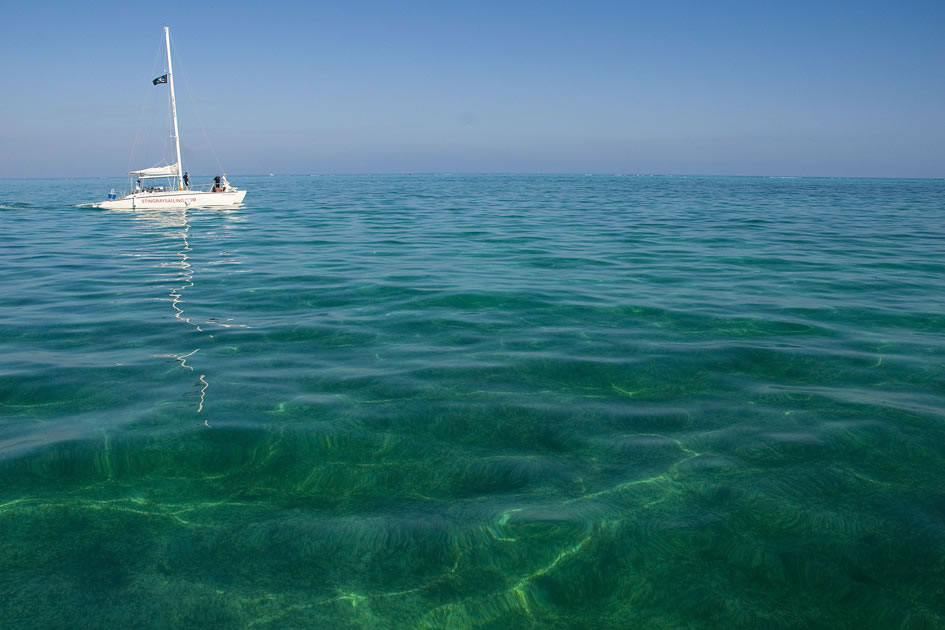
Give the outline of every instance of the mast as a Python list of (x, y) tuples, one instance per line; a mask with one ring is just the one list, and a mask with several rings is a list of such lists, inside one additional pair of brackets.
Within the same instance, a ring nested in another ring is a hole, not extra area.
[(177, 161), (178, 173), (177, 177), (179, 190), (183, 190), (183, 171), (181, 163), (181, 158), (178, 125), (174, 87), (174, 83), (171, 58), (171, 54), (169, 38), (169, 29), (166, 25), (164, 28), (168, 67), (168, 80), (170, 92), (171, 108)]

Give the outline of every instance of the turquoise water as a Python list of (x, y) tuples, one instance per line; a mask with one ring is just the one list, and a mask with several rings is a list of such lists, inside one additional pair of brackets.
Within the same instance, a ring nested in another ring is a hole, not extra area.
[(120, 180), (0, 180), (0, 623), (1, 627), (450, 628), (943, 627), (945, 613), (945, 181), (581, 176), (341, 176), (231, 178), (250, 191), (244, 206), (228, 210), (104, 211), (74, 205), (99, 199)]

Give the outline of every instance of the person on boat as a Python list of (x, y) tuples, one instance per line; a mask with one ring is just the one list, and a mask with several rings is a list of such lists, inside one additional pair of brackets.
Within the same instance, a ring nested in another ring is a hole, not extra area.
[(219, 174), (218, 174), (214, 177), (213, 182), (214, 180), (213, 192), (219, 192), (222, 190), (220, 186), (221, 182), (221, 178)]
[(222, 190), (227, 191), (225, 190), (229, 189), (229, 185), (225, 172), (222, 177), (221, 184), (222, 182)]
[(141, 192), (141, 179), (139, 178), (137, 179), (136, 188), (136, 192)]
[(183, 177), (183, 181), (185, 189), (189, 190), (189, 172), (185, 172), (184, 176)]

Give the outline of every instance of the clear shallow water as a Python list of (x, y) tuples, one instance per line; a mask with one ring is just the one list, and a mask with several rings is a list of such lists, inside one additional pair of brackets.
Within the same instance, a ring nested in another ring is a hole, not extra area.
[(233, 177), (250, 191), (245, 206), (229, 210), (119, 212), (73, 207), (99, 198), (119, 180), (0, 180), (0, 627), (116, 626), (455, 628), (560, 627), (941, 627), (945, 615), (945, 181), (564, 176)]

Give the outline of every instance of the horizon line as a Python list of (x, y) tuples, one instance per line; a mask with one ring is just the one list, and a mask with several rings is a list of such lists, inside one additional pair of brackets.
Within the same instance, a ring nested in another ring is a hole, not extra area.
[[(501, 171), (493, 172), (465, 171), (415, 171), (393, 172), (365, 172), (326, 172), (242, 173), (228, 174), (229, 177), (335, 177), (358, 176), (540, 176), (566, 176), (585, 177), (596, 176), (619, 177), (683, 177), (706, 178), (756, 178), (779, 179), (846, 179), (931, 180), (944, 180), (945, 175), (939, 176), (835, 175), (726, 174), (682, 173), (638, 173), (605, 171), (595, 172), (562, 171), (532, 172)], [(79, 179), (98, 180), (123, 179), (129, 175), (115, 175), (111, 176), (64, 176), (58, 177), (38, 176), (0, 177), (0, 181), (11, 180), (50, 180)], [(210, 173), (192, 175), (192, 177), (213, 177)]]

